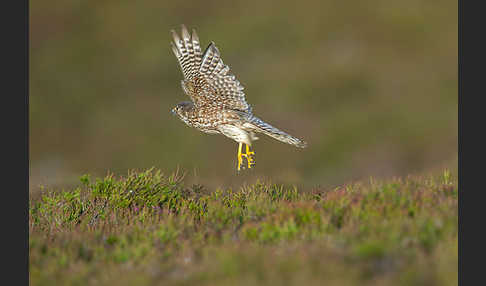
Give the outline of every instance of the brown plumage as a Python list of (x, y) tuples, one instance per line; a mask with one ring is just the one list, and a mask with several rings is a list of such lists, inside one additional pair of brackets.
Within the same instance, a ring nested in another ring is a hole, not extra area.
[[(238, 158), (238, 169), (240, 169), (241, 156), (248, 158), (248, 167), (251, 168), (250, 160), (254, 163), (252, 156), (253, 152), (249, 151), (252, 141), (258, 139), (254, 133), (262, 133), (281, 141), (302, 148), (306, 147), (306, 143), (272, 126), (253, 115), (251, 107), (246, 101), (242, 85), (230, 71), (229, 67), (224, 64), (219, 51), (212, 41), (202, 54), (199, 39), (195, 31), (191, 35), (183, 24), (181, 37), (173, 30), (171, 31), (173, 36), (172, 49), (179, 62), (184, 78), (181, 82), (182, 88), (192, 101), (181, 102), (171, 111), (178, 115), (180, 119), (188, 125), (206, 133), (215, 134), (222, 134), (240, 143)], [(241, 154), (241, 144), (247, 144), (247, 154)]]

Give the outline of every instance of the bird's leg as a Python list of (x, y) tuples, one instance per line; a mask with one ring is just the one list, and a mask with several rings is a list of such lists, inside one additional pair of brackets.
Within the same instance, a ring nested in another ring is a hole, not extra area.
[(245, 157), (247, 158), (248, 168), (251, 168), (254, 164), (255, 166), (255, 160), (253, 156), (251, 156), (255, 154), (253, 150), (252, 152), (249, 145), (245, 144), (246, 146), (246, 150)]
[(242, 161), (242, 155), (243, 155), (241, 151), (242, 151), (242, 144), (243, 143), (239, 142), (238, 153), (237, 157), (238, 163), (237, 169), (239, 172), (241, 167)]

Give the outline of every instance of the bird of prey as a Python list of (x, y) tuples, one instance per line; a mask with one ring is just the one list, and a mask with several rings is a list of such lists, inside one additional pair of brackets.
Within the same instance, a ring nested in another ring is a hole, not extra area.
[[(229, 67), (223, 63), (220, 52), (212, 41), (202, 53), (198, 36), (193, 28), (191, 35), (183, 24), (181, 37), (173, 30), (171, 30), (173, 40), (172, 49), (180, 65), (183, 75), (181, 83), (183, 91), (188, 95), (191, 101), (185, 101), (178, 104), (170, 111), (177, 116), (186, 124), (203, 132), (211, 134), (222, 134), (232, 139), (238, 143), (237, 164), (237, 170), (244, 169), (243, 158), (246, 158), (248, 169), (255, 165), (254, 153), (251, 149), (252, 141), (257, 140), (256, 133), (262, 133), (280, 141), (303, 149), (307, 144), (302, 140), (294, 137), (274, 127), (253, 115), (251, 106), (246, 102), (243, 87), (231, 72)], [(243, 150), (243, 144), (247, 147)]]

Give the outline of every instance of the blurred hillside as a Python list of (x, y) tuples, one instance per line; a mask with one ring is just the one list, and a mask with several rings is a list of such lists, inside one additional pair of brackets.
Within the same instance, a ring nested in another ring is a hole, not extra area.
[[(457, 158), (457, 1), (281, 1), (272, 3), (259, 1), (69, 1), (49, 0), (30, 2), (30, 131), (31, 189), (37, 189), (39, 184), (60, 185), (77, 184), (80, 174), (105, 175), (108, 170), (125, 175), (128, 169), (155, 167), (171, 172), (179, 166), (189, 172), (186, 181), (214, 186), (231, 186), (260, 177), (279, 182), (303, 185), (330, 185), (360, 178), (404, 175), (442, 167), (455, 167)], [(310, 145), (303, 151), (263, 136), (254, 145), (257, 162), (256, 169), (237, 176), (235, 171), (237, 143), (220, 135), (207, 135), (186, 126), (169, 112), (174, 105), (187, 99), (180, 87), (182, 75), (170, 48), (170, 29), (180, 30), (181, 23), (196, 29), (204, 48), (213, 40), (221, 51), (223, 59), (244, 86), (247, 99), (259, 117), (297, 137), (304, 138)]]

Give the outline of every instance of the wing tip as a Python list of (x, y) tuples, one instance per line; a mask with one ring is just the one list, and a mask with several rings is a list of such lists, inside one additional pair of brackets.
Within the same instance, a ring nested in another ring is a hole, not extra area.
[(193, 27), (192, 32), (192, 41), (195, 42), (199, 43), (199, 38), (197, 34), (195, 29)]
[(215, 53), (219, 55), (220, 55), (219, 49), (217, 47), (213, 41), (211, 41), (207, 49), (210, 49)]
[(181, 55), (179, 50), (173, 42), (171, 42), (171, 47), (176, 57), (179, 58), (180, 56)]
[(186, 26), (183, 24), (181, 24), (181, 34), (184, 40), (189, 41), (191, 37), (188, 31)]
[(180, 45), (180, 38), (176, 31), (173, 29), (171, 29), (170, 32), (173, 38), (174, 42), (176, 45)]

